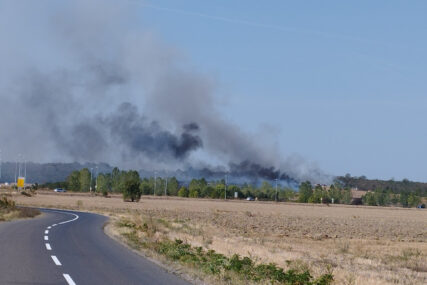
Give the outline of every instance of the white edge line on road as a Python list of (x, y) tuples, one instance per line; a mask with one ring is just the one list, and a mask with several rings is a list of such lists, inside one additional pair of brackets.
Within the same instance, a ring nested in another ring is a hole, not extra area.
[(45, 241), (48, 241), (48, 236), (45, 235), (44, 238)]
[(51, 226), (48, 226), (47, 229), (51, 229)]
[(49, 243), (46, 243), (45, 245), (47, 250), (52, 250), (52, 249)]
[(52, 227), (58, 226), (57, 225), (57, 224), (53, 224)]
[(76, 285), (76, 284), (72, 279), (69, 274), (63, 274), (63, 275), (66, 280), (68, 284), (69, 285)]
[(49, 232), (49, 230), (45, 230), (45, 231), (46, 236)]
[(52, 255), (51, 257), (54, 262), (57, 266), (61, 266), (62, 265), (56, 256)]

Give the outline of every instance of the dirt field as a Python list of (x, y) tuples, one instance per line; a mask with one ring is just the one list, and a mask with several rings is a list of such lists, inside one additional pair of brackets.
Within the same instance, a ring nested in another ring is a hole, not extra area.
[(105, 198), (79, 194), (41, 192), (34, 197), (27, 197), (16, 195), (14, 199), (21, 205), (68, 208), (101, 212), (111, 215), (113, 218), (143, 216), (161, 221), (164, 228), (162, 232), (170, 238), (179, 238), (195, 245), (215, 250), (226, 255), (237, 253), (243, 256), (249, 256), (261, 262), (273, 262), (284, 268), (308, 268), (316, 275), (332, 270), (336, 284), (427, 284), (427, 210), (415, 209), (366, 207), (314, 205), (283, 203), (189, 199), (143, 197), (139, 203), (123, 202), (120, 197)]

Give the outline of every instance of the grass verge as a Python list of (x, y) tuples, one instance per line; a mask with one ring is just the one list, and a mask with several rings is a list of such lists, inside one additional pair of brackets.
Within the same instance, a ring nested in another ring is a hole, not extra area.
[(124, 230), (121, 234), (129, 245), (138, 250), (149, 250), (165, 258), (169, 261), (176, 262), (185, 267), (188, 267), (203, 279), (203, 276), (209, 276), (223, 284), (283, 284), (306, 285), (327, 285), (332, 283), (333, 279), (332, 271), (315, 278), (313, 277), (308, 270), (299, 270), (293, 269), (285, 270), (272, 263), (265, 264), (256, 262), (249, 257), (242, 257), (237, 254), (228, 257), (213, 250), (207, 250), (201, 247), (195, 247), (179, 239), (172, 240), (160, 235), (159, 227), (153, 219), (145, 221), (134, 222), (127, 219), (122, 219), (116, 223), (116, 226)]

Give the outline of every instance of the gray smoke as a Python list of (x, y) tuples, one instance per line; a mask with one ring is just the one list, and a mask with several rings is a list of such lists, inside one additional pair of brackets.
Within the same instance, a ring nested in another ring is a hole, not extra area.
[(192, 67), (176, 49), (162, 42), (150, 31), (140, 27), (140, 16), (131, 2), (107, 0), (65, 1), (1, 1), (0, 6), (0, 97), (0, 147), (3, 151), (3, 160), (14, 160), (17, 154), (21, 153), (29, 160), (39, 162), (63, 161), (94, 162), (105, 162), (125, 168), (168, 168), (189, 167), (212, 169), (218, 164), (228, 172), (244, 175), (254, 175), (268, 179), (280, 178), (288, 181), (312, 178), (311, 173), (316, 172), (316, 180), (326, 176), (299, 158), (283, 159), (275, 143), (261, 142), (258, 136), (247, 134), (224, 118), (219, 111), (215, 94), (217, 82), (208, 76), (194, 71)]
[(158, 123), (154, 121), (149, 122), (148, 120), (139, 114), (137, 108), (130, 103), (122, 103), (119, 107), (116, 113), (102, 120), (102, 125), (110, 130), (111, 136), (117, 139), (119, 143), (126, 145), (130, 151), (137, 155), (142, 154), (152, 159), (169, 161), (171, 159), (183, 159), (187, 157), (191, 151), (198, 149), (203, 145), (199, 136), (193, 134), (198, 128), (197, 123), (190, 123), (183, 126), (184, 131), (178, 136), (168, 131), (162, 129)]

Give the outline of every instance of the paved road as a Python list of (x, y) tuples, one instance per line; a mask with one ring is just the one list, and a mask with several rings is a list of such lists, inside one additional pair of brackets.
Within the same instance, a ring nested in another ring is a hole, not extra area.
[(100, 215), (78, 212), (43, 210), (43, 217), (26, 220), (0, 223), (0, 284), (59, 284), (78, 285), (87, 284), (94, 285), (145, 284), (149, 285), (162, 284), (189, 284), (178, 277), (167, 272), (158, 266), (127, 249), (104, 234), (102, 228), (107, 218)]

